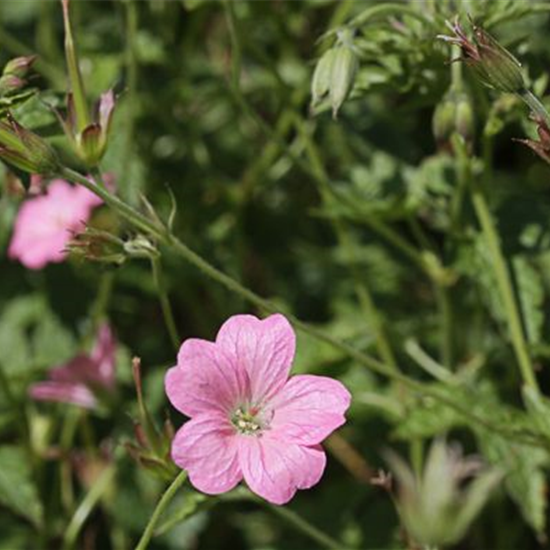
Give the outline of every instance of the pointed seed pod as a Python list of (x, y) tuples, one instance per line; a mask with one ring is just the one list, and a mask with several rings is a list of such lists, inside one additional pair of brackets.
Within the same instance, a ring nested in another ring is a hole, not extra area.
[(312, 108), (329, 92), (331, 81), (332, 68), (336, 52), (336, 50), (331, 48), (323, 54), (316, 65), (311, 84), (311, 94), (312, 98), (311, 102)]
[(330, 98), (334, 118), (336, 118), (338, 111), (350, 92), (354, 82), (358, 67), (358, 60), (356, 55), (351, 46), (346, 44), (335, 48), (335, 53), (331, 71), (330, 88)]

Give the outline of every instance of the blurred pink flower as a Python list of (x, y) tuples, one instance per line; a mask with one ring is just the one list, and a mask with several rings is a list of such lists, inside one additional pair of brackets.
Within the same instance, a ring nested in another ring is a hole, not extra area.
[(10, 258), (17, 259), (29, 269), (42, 269), (47, 263), (63, 261), (66, 255), (65, 247), (74, 232), (84, 230), (84, 224), (89, 220), (93, 208), (101, 204), (102, 200), (82, 186), (74, 186), (63, 180), (56, 179), (49, 184), (45, 194), (31, 198), (24, 202), (19, 211), (15, 223), (14, 233), (9, 247), (8, 254)]
[(176, 464), (188, 472), (191, 483), (198, 489), (209, 494), (219, 494), (234, 488), (243, 478), (251, 490), (272, 503), (283, 504), (289, 501), (299, 489), (307, 489), (319, 482), (325, 467), (326, 457), (320, 444), (328, 435), (345, 422), (344, 414), (350, 405), (351, 395), (341, 383), (328, 377), (309, 375), (288, 376), (295, 353), (295, 334), (287, 319), (278, 313), (262, 320), (250, 315), (236, 315), (227, 320), (219, 330), (215, 343), (199, 339), (186, 339), (179, 351), (177, 365), (168, 371), (165, 381), (166, 392), (174, 407), (191, 418), (177, 433), (172, 444), (172, 457)]
[(102, 392), (113, 392), (115, 385), (115, 352), (116, 344), (111, 329), (106, 323), (99, 327), (95, 344), (90, 354), (82, 354), (78, 355), (65, 364), (50, 370), (49, 375), (49, 380), (33, 384), (29, 389), (29, 394), (34, 400), (61, 402), (74, 404), (85, 408), (94, 409), (98, 403), (96, 394)]

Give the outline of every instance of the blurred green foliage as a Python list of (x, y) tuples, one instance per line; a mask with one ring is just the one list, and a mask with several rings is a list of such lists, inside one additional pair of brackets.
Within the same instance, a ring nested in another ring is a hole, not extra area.
[[(109, 147), (101, 168), (112, 176), (117, 194), (139, 209), (143, 193), (164, 220), (170, 215), (173, 195), (178, 206), (173, 230), (186, 244), (248, 288), (356, 348), (397, 364), (402, 372), (445, 397), (438, 400), (371, 373), (337, 348), (300, 333), (294, 371), (339, 376), (355, 396), (348, 424), (339, 432), (372, 469), (387, 468), (380, 450), (392, 445), (419, 464), (431, 438), (445, 434), (503, 471), (503, 483), (458, 548), (536, 548), (545, 538), (549, 433), (546, 400), (523, 392), (494, 266), (470, 197), (467, 178), (482, 182), (518, 302), (522, 325), (543, 393), (548, 393), (550, 258), (550, 170), (530, 150), (511, 139), (536, 135), (526, 107), (514, 96), (490, 92), (464, 67), (463, 86), (473, 114), (466, 144), (453, 131), (439, 144), (432, 134), (432, 115), (451, 87), (453, 51), (435, 35), (449, 33), (444, 21), (471, 14), (521, 59), (528, 84), (541, 96), (546, 90), (550, 57), (548, 2), (496, 0), (388, 2), (322, 1), (221, 2), (198, 0), (73, 0), (73, 22), (88, 93), (94, 101), (110, 86), (119, 94)], [(163, 391), (163, 374), (175, 360), (148, 262), (136, 260), (114, 269), (72, 260), (33, 273), (5, 256), (20, 198), (12, 174), (0, 167), (0, 502), (0, 549), (62, 547), (71, 519), (107, 462), (117, 464), (116, 479), (81, 527), (75, 548), (132, 548), (143, 529), (164, 485), (136, 466), (123, 449), (138, 411), (131, 381), (130, 356), (142, 357), (145, 399), (160, 424), (169, 413), (177, 426), (184, 420), (169, 409)], [(0, 7), (0, 67), (13, 56), (37, 53), (34, 97), (12, 108), (18, 122), (47, 138), (67, 164), (81, 169), (51, 108), (63, 108), (66, 87), (61, 10), (58, 1), (2, 0)], [(387, 493), (368, 484), (346, 460), (347, 453), (333, 451), (324, 479), (316, 488), (299, 494), (289, 507), (334, 537), (358, 548), (411, 548)], [(245, 500), (214, 501), (185, 488), (170, 507), (177, 527), (155, 538), (150, 548), (302, 549), (313, 543), (271, 512)], [(96, 415), (61, 405), (32, 403), (26, 388), (89, 344), (94, 318), (106, 314), (120, 340), (117, 374), (120, 384), (115, 408)], [(262, 313), (163, 248), (162, 257), (168, 291), (180, 336), (211, 338), (227, 316), (240, 312)], [(338, 30), (345, 26), (357, 64), (349, 86), (310, 105), (311, 82), (316, 63), (330, 48), (340, 47)], [(134, 231), (104, 207), (96, 213), (96, 224), (132, 237)], [(357, 294), (364, 284), (378, 315)], [(379, 345), (381, 331), (391, 352)], [(503, 436), (495, 425), (511, 430)]]

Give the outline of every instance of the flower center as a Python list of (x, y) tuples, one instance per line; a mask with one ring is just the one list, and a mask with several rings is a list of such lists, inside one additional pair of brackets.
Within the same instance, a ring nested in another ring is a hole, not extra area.
[(233, 413), (231, 417), (231, 421), (238, 433), (245, 435), (253, 435), (260, 436), (263, 429), (267, 428), (266, 424), (259, 416), (259, 410), (253, 407), (249, 408), (239, 407)]

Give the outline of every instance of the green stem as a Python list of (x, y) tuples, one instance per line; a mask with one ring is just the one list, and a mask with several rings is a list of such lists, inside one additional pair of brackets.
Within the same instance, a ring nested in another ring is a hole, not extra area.
[(136, 550), (145, 550), (153, 536), (157, 522), (166, 509), (178, 490), (187, 479), (187, 471), (182, 470), (165, 491), (155, 509), (135, 549)]
[(95, 335), (95, 333), (105, 314), (113, 288), (115, 272), (111, 270), (102, 273), (99, 284), (98, 292), (90, 313), (91, 321), (90, 333)]
[(73, 37), (69, 11), (69, 0), (62, 0), (64, 26), (65, 32), (65, 49), (67, 68), (71, 87), (71, 91), (75, 109), (76, 127), (78, 132), (82, 132), (90, 123), (90, 114), (87, 102), (84, 84), (80, 70)]
[(115, 473), (115, 468), (113, 464), (105, 469), (97, 481), (93, 484), (88, 492), (77, 508), (65, 532), (63, 539), (63, 549), (67, 550), (73, 547), (84, 524), (97, 504), (106, 492), (110, 489)]
[[(491, 258), (491, 262), (499, 292), (501, 296), (506, 314), (509, 332), (521, 375), (524, 383), (539, 392), (538, 384), (534, 372), (522, 324), (518, 305), (514, 293), (511, 279), (505, 259), (501, 249), (499, 236), (483, 191), (479, 182), (471, 177), (470, 185), (472, 200), (477, 217), (481, 226), (482, 232)], [(489, 138), (485, 138), (485, 165), (487, 169), (486, 178), (490, 176), (489, 167), (491, 163)]]
[(184, 259), (193, 265), (208, 277), (242, 297), (262, 310), (273, 313), (278, 312), (283, 313), (298, 330), (332, 346), (360, 364), (379, 374), (401, 382), (421, 394), (430, 396), (459, 412), (472, 421), (505, 435), (517, 437), (536, 445), (540, 444), (537, 439), (524, 431), (518, 432), (506, 426), (495, 424), (472, 413), (469, 409), (441, 394), (436, 390), (393, 370), (389, 365), (385, 364), (347, 344), (336, 339), (325, 332), (300, 320), (293, 315), (283, 311), (272, 303), (256, 294), (210, 264), (176, 237), (167, 229), (156, 224), (101, 187), (80, 174), (68, 168), (62, 168), (60, 172), (61, 177), (84, 186), (101, 198), (122, 217), (137, 228), (146, 232), (174, 250)]
[(547, 110), (541, 102), (531, 91), (526, 89), (522, 92), (518, 94), (523, 101), (528, 105), (536, 116), (544, 121), (546, 125), (550, 126), (550, 115)]
[(254, 499), (263, 504), (272, 512), (282, 518), (302, 533), (318, 543), (322, 547), (334, 550), (341, 550), (347, 547), (341, 543), (334, 539), (319, 529), (308, 522), (288, 507), (274, 506), (259, 500), (260, 499)]
[(231, 84), (234, 90), (240, 90), (241, 61), (242, 59), (241, 47), (237, 29), (237, 21), (234, 10), (234, 0), (224, 0), (224, 4), (230, 36), (231, 44), (231, 53), (232, 57), (231, 64)]
[(453, 332), (452, 309), (450, 293), (446, 287), (439, 284), (434, 285), (438, 303), (441, 320), (440, 335), (440, 362), (448, 369), (452, 368), (454, 358), (453, 349)]
[(167, 293), (160, 257), (153, 257), (151, 260), (152, 271), (164, 319), (170, 338), (175, 349), (178, 350), (180, 345), (180, 340), (176, 326), (172, 309)]

